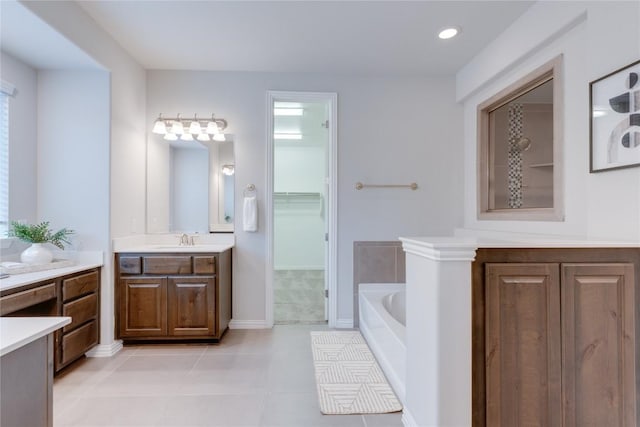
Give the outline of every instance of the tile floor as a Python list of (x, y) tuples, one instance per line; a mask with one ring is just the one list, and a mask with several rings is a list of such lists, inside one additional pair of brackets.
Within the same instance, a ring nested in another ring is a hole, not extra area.
[(149, 345), (127, 346), (114, 357), (83, 359), (57, 377), (54, 383), (54, 426), (280, 426), (303, 427), (327, 426), (392, 427), (402, 426), (401, 413), (374, 415), (322, 415), (319, 410), (315, 387), (309, 331), (327, 329), (322, 325), (279, 325), (270, 330), (229, 330), (219, 345)]
[(324, 270), (274, 270), (274, 319), (276, 324), (309, 323), (318, 323), (324, 321), (325, 317), (324, 276)]

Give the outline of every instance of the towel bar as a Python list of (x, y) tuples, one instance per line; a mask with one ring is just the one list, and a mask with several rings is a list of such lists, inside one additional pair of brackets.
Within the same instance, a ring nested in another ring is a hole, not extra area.
[(418, 184), (414, 182), (409, 184), (404, 185), (400, 184), (388, 184), (384, 185), (374, 184), (364, 184), (358, 181), (355, 185), (356, 190), (360, 190), (364, 188), (410, 188), (411, 190), (415, 190), (418, 188)]

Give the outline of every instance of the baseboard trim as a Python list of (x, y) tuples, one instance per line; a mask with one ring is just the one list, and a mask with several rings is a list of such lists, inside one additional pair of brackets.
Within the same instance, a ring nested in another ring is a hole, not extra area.
[(415, 420), (406, 406), (407, 405), (404, 405), (403, 412), (401, 420), (404, 426), (407, 427), (419, 427), (418, 423)]
[(350, 329), (354, 327), (353, 324), (354, 326), (353, 318), (349, 318), (345, 319), (337, 319), (335, 324), (335, 328), (340, 329)]
[(117, 353), (123, 348), (123, 344), (122, 340), (116, 340), (109, 344), (100, 344), (88, 351), (88, 352), (84, 354), (88, 357), (112, 357)]
[(265, 320), (236, 320), (232, 319), (229, 323), (229, 329), (270, 329), (272, 326), (268, 326)]

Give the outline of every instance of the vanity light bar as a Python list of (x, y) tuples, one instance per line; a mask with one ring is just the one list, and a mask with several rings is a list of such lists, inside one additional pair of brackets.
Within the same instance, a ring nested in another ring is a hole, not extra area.
[(203, 119), (199, 118), (194, 114), (193, 118), (182, 118), (180, 113), (175, 117), (163, 117), (161, 113), (154, 123), (152, 132), (161, 135), (166, 135), (170, 133), (176, 135), (181, 135), (187, 133), (194, 135), (200, 135), (204, 134), (215, 135), (220, 134), (226, 129), (228, 124), (226, 120), (221, 118), (215, 118), (213, 114), (210, 119)]

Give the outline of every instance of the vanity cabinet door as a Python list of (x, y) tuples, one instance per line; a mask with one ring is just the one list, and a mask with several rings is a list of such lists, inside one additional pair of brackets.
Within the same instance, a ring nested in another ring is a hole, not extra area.
[(610, 264), (562, 264), (562, 289), (563, 392), (565, 401), (564, 426), (595, 426), (636, 427), (636, 408), (634, 302), (634, 270), (632, 264), (614, 263)]
[(215, 309), (216, 305), (215, 298), (215, 277), (207, 276), (174, 277), (170, 276), (168, 280), (168, 331), (170, 336), (189, 336), (200, 335), (207, 336), (214, 335), (216, 331), (215, 320), (216, 316)]
[(487, 305), (486, 320), (486, 371), (487, 399), (486, 406), (487, 426), (503, 427), (531, 425), (553, 427), (562, 425), (560, 303), (560, 288), (559, 265), (554, 263), (534, 264), (492, 264), (486, 264), (486, 301)]
[(144, 278), (129, 278), (120, 280), (120, 337), (142, 337), (163, 336), (167, 334), (167, 277), (146, 277)]

